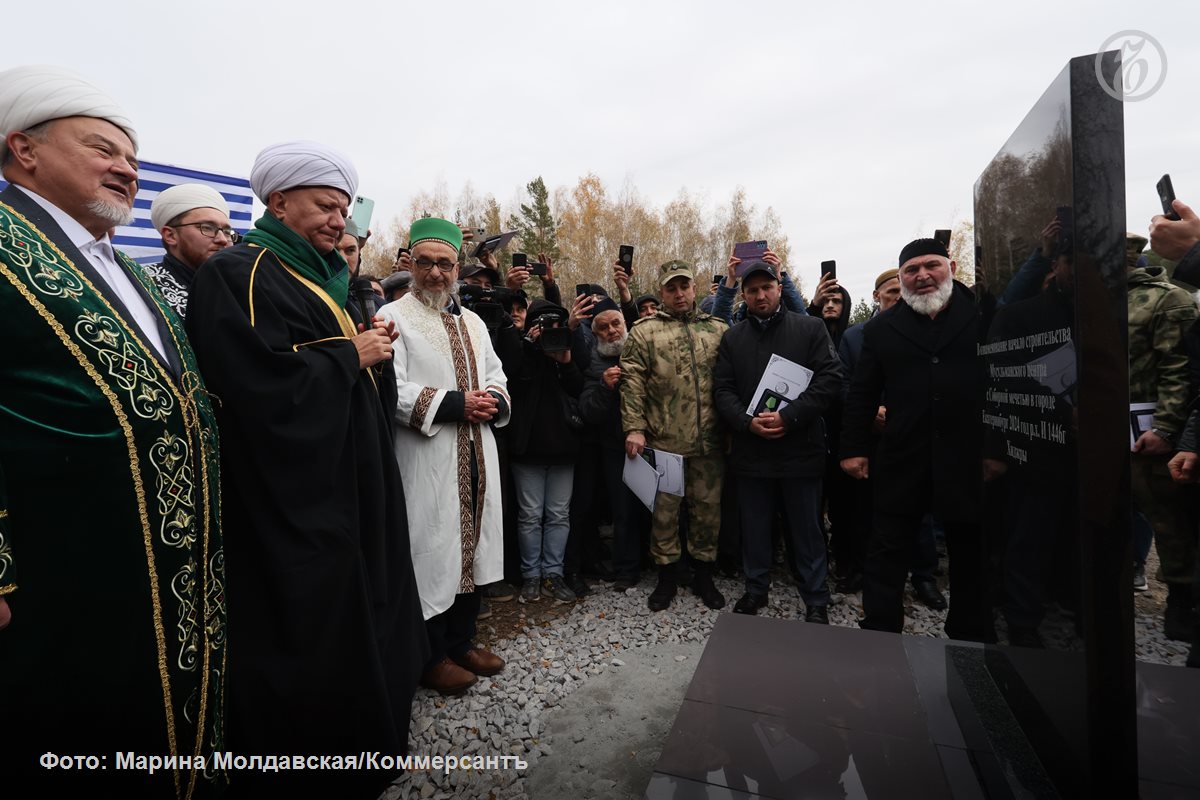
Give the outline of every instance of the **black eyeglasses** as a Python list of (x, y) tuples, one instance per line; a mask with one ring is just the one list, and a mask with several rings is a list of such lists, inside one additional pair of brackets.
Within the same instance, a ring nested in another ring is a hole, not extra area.
[(448, 273), (459, 265), (457, 262), (446, 259), (435, 261), (422, 257), (414, 261), (415, 266), (422, 272), (430, 272), (435, 265), (442, 273)]
[(194, 222), (168, 226), (177, 228), (182, 227), (193, 226), (198, 227), (200, 234), (208, 238), (215, 238), (218, 233), (224, 234), (234, 244), (238, 243), (242, 236), (230, 226), (219, 226), (213, 223), (207, 222)]

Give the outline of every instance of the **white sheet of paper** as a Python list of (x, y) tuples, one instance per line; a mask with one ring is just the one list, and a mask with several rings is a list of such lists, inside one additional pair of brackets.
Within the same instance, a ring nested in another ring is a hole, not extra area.
[(1130, 408), (1130, 444), (1131, 450), (1138, 437), (1142, 434), (1152, 429), (1154, 424), (1154, 419), (1153, 415), (1156, 408), (1156, 403), (1131, 403)]
[(751, 417), (763, 394), (767, 389), (771, 389), (789, 400), (795, 400), (808, 386), (814, 373), (810, 369), (773, 353), (766, 367), (746, 412)]
[(656, 465), (655, 470), (659, 476), (658, 491), (682, 497), (684, 496), (684, 461), (681, 455), (659, 450), (653, 450)]
[(640, 501), (652, 512), (654, 511), (655, 500), (659, 484), (659, 476), (656, 469), (639, 456), (631, 459), (626, 457), (622, 477), (623, 481)]

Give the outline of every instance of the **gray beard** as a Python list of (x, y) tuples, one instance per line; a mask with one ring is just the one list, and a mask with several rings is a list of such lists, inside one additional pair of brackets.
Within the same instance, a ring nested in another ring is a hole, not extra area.
[(93, 200), (87, 204), (87, 210), (113, 227), (129, 225), (135, 220), (134, 212), (129, 208), (99, 200)]
[(915, 311), (920, 314), (932, 317), (944, 309), (950, 300), (953, 288), (953, 279), (949, 278), (940, 285), (935, 293), (920, 295), (911, 292), (901, 285), (901, 298)]
[(412, 292), (422, 304), (435, 311), (443, 311), (451, 301), (456, 299), (454, 294), (448, 289), (444, 289), (436, 291), (431, 291), (419, 288), (414, 288)]
[(596, 350), (599, 355), (608, 358), (617, 357), (621, 354), (628, 335), (624, 335), (619, 341), (610, 343), (598, 340), (596, 344)]

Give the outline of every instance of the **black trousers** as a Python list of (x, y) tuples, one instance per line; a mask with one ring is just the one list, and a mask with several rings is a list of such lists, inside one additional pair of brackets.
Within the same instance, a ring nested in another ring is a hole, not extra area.
[(580, 574), (597, 575), (602, 571), (602, 551), (598, 527), (604, 491), (600, 446), (586, 443), (574, 465), (573, 482), (570, 511), (570, 529), (564, 559), (564, 575)]
[[(923, 513), (905, 514), (882, 513), (877, 510), (874, 517), (874, 527), (865, 565), (863, 600), (865, 617), (860, 623), (861, 628), (900, 633), (903, 627), (903, 595), (909, 567), (920, 531)], [(951, 596), (945, 629), (948, 636), (954, 639), (989, 642), (995, 641), (987, 583), (985, 552), (980, 527), (975, 523), (944, 522)]]
[(458, 657), (466, 653), (472, 646), (476, 631), (476, 625), (480, 607), (480, 596), (477, 590), (472, 592), (457, 594), (454, 603), (444, 612), (426, 620), (426, 629), (430, 645), (431, 657), (425, 668), (430, 668), (447, 656)]

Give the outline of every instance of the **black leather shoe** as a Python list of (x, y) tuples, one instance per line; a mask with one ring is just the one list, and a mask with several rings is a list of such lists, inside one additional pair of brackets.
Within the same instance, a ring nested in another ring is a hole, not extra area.
[(640, 579), (636, 577), (617, 577), (614, 582), (612, 588), (616, 592), (623, 592), (638, 585)]
[(805, 618), (805, 622), (827, 625), (829, 624), (828, 614), (828, 610), (826, 606), (809, 606), (806, 611)]
[(747, 592), (738, 600), (733, 609), (734, 613), (742, 614), (755, 615), (759, 609), (763, 608), (768, 605), (768, 596), (765, 594), (754, 594)]
[(937, 588), (936, 583), (928, 581), (913, 582), (914, 594), (919, 602), (931, 609), (936, 610), (943, 610), (947, 608), (947, 602), (944, 596)]
[(567, 585), (575, 594), (577, 598), (582, 598), (590, 593), (591, 589), (589, 585), (580, 574), (574, 573), (565, 576), (565, 581)]

